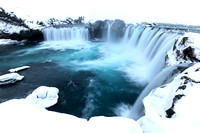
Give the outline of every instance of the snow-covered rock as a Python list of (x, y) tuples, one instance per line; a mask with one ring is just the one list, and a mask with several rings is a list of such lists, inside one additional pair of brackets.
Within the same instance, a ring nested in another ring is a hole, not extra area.
[(21, 66), (23, 67), (19, 67), (8, 70), (9, 72), (14, 73), (12, 72), (16, 72), (30, 68), (30, 66)]
[(18, 44), (19, 42), (15, 40), (7, 39), (0, 39), (0, 45), (7, 45)]
[(145, 133), (166, 133), (171, 132), (169, 133), (181, 132), (185, 133), (190, 132), (200, 132), (200, 109), (198, 106), (200, 99), (199, 94), (200, 96), (200, 77), (199, 79), (200, 71), (200, 63), (198, 63), (184, 71), (176, 77), (174, 79), (171, 83), (160, 87), (153, 90), (151, 92), (143, 101), (145, 108), (145, 116), (139, 119), (138, 121), (143, 129)]
[(0, 21), (0, 25), (1, 29), (0, 30), (4, 31), (3, 32), (12, 34), (13, 33), (20, 33), (21, 30), (28, 30), (28, 28), (22, 26), (18, 26), (13, 24), (11, 24), (4, 22)]
[(166, 59), (166, 65), (169, 66), (179, 64), (185, 63), (189, 63), (200, 62), (200, 34), (198, 33), (188, 33), (183, 36), (180, 36), (180, 37), (176, 39), (174, 46), (171, 50), (167, 52)]
[(31, 103), (35, 104), (37, 106), (42, 108), (46, 108), (52, 106), (56, 104), (58, 100), (58, 94), (59, 90), (58, 89), (54, 87), (41, 86), (39, 87), (35, 90), (28, 96), (27, 96), (26, 100)]
[(10, 84), (11, 83), (15, 83), (15, 82), (23, 79), (25, 77), (23, 76), (22, 76), (17, 73), (8, 73), (10, 74), (5, 74), (0, 76), (0, 85)]

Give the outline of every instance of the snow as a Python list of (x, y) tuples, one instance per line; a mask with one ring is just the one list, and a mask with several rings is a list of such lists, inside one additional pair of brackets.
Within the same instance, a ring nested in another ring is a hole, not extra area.
[[(117, 133), (143, 133), (143, 132), (139, 124), (135, 121), (127, 118), (119, 117), (94, 117), (87, 121), (86, 119), (78, 118), (74, 116), (67, 114), (60, 113), (49, 111), (43, 108), (38, 108), (38, 104), (41, 107), (46, 107), (50, 105), (50, 104), (47, 105), (48, 102), (51, 101), (50, 97), (57, 100), (58, 89), (53, 87), (46, 87), (42, 86), (38, 88), (25, 99), (14, 99), (0, 104), (0, 119), (1, 117), (0, 126), (1, 124), (0, 132), (7, 133), (28, 133), (26, 132), (32, 133), (36, 133), (36, 132), (40, 133), (44, 132), (45, 133), (56, 133), (54, 132), (64, 133), (68, 132), (69, 133), (103, 133), (101, 132), (108, 133), (112, 132)], [(41, 98), (45, 98), (43, 102)], [(45, 96), (48, 92), (47, 97)]]
[[(176, 77), (174, 79), (171, 83), (168, 84), (164, 87), (160, 87), (153, 90), (151, 92), (143, 101), (145, 108), (145, 116), (139, 119), (138, 121), (145, 132), (150, 133), (168, 133), (168, 132), (172, 133), (181, 132), (185, 133), (190, 132), (199, 132), (200, 130), (200, 108), (198, 107), (200, 99), (199, 95), (200, 93), (200, 81), (199, 77), (200, 73), (200, 63), (198, 63), (184, 71)], [(173, 109), (175, 113), (172, 116), (172, 118), (167, 118), (166, 115), (165, 111), (170, 108), (171, 105), (172, 107), (173, 100), (176, 95), (183, 95), (181, 98), (176, 101), (175, 101)], [(180, 89), (180, 86), (184, 86), (182, 85), (186, 85), (186, 89)], [(184, 77), (188, 77), (188, 79), (186, 78), (182, 78)]]
[(30, 66), (21, 66), (23, 67), (19, 67), (8, 70), (9, 72), (14, 73), (12, 72), (17, 72), (22, 70), (30, 68)]
[(29, 102), (34, 104), (39, 107), (43, 108), (47, 108), (56, 104), (58, 100), (58, 94), (59, 90), (58, 89), (54, 87), (41, 86), (39, 87), (35, 90), (28, 96), (27, 96), (26, 100)]
[(18, 41), (9, 39), (0, 39), (0, 46), (3, 45), (1, 46), (6, 45), (8, 45), (20, 43)]
[(99, 116), (97, 117), (92, 117), (89, 121), (89, 132), (92, 133), (143, 133), (143, 131), (139, 124), (135, 121), (124, 117), (109, 117)]
[(22, 76), (17, 73), (8, 73), (10, 74), (5, 74), (0, 76), (0, 85), (14, 83), (17, 81), (21, 80), (25, 77), (23, 76)]
[(28, 30), (28, 29), (23, 27), (10, 24), (6, 23), (1, 21), (0, 24), (0, 28), (1, 26), (0, 31), (2, 30), (4, 33), (18, 33), (22, 30)]

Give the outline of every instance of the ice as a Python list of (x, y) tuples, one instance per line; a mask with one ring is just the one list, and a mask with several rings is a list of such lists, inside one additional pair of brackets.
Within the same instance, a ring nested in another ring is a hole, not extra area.
[(30, 68), (30, 66), (21, 66), (23, 67), (19, 67), (8, 70), (9, 72), (14, 73), (12, 72), (17, 72), (22, 70)]
[(8, 73), (10, 74), (5, 74), (0, 76), (0, 85), (8, 84), (12, 83), (16, 83), (15, 82), (23, 79), (25, 77), (23, 76), (22, 76), (17, 73)]

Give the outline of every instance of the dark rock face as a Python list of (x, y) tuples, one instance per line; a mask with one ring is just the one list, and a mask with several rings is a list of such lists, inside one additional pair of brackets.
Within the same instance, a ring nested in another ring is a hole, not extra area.
[(88, 26), (89, 31), (91, 39), (94, 40), (95, 38), (100, 39), (106, 38), (105, 37), (106, 32), (107, 34), (108, 24), (107, 25), (108, 21), (107, 20), (103, 21), (99, 20), (97, 21), (96, 22), (92, 24), (90, 23)]
[(11, 34), (7, 33), (3, 33), (0, 35), (0, 39), (9, 39), (21, 41), (21, 40), (36, 41), (40, 41), (44, 40), (43, 34), (42, 31), (38, 30), (31, 30), (33, 29), (25, 31), (20, 31), (20, 33), (15, 33)]
[(114, 38), (117, 39), (112, 41), (119, 41), (123, 36), (125, 31), (126, 25), (124, 21), (120, 20), (115, 20), (111, 25), (111, 32), (112, 34), (111, 38)]
[(88, 26), (89, 32), (92, 40), (99, 39), (103, 40), (103, 41), (107, 39), (108, 29), (110, 25), (110, 32), (112, 33), (111, 36), (112, 40), (114, 38), (117, 40), (113, 40), (111, 41), (116, 41), (120, 40), (123, 36), (125, 31), (126, 26), (125, 22), (121, 20), (117, 20), (113, 21), (107, 20), (103, 21), (100, 20), (96, 21), (96, 22), (92, 24), (90, 23)]

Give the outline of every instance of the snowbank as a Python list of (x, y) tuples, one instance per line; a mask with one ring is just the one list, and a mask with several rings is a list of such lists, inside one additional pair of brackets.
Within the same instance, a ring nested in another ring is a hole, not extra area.
[(28, 96), (27, 96), (26, 100), (31, 103), (35, 104), (37, 106), (42, 108), (46, 108), (52, 106), (56, 104), (58, 100), (58, 94), (59, 90), (57, 88), (53, 87), (39, 86), (41, 87), (39, 87), (35, 90)]
[(26, 132), (33, 133), (56, 133), (54, 132), (63, 133), (67, 133), (65, 132), (72, 133), (112, 133), (143, 133), (143, 132), (139, 124), (135, 121), (127, 118), (119, 117), (94, 117), (87, 121), (86, 119), (78, 118), (74, 116), (66, 114), (49, 111), (43, 108), (37, 108), (40, 107), (46, 107), (51, 106), (57, 102), (57, 97), (58, 89), (53, 87), (47, 87), (43, 86), (38, 88), (31, 94), (25, 99), (14, 99), (0, 104), (0, 119), (1, 117), (0, 126), (1, 124), (0, 132), (7, 133), (28, 133)]
[(9, 72), (14, 73), (12, 72), (17, 72), (22, 70), (30, 68), (30, 66), (21, 66), (23, 67), (19, 67), (8, 70)]
[(11, 83), (15, 83), (15, 82), (23, 79), (25, 77), (23, 76), (22, 76), (17, 73), (8, 73), (10, 74), (5, 74), (0, 76), (0, 85), (10, 84)]
[(150, 133), (169, 133), (181, 132), (185, 133), (190, 132), (200, 132), (200, 109), (198, 106), (200, 99), (199, 95), (200, 93), (200, 77), (199, 79), (200, 71), (200, 63), (199, 63), (187, 69), (177, 76), (172, 82), (168, 84), (155, 89), (151, 91), (151, 92), (143, 101), (145, 108), (145, 116), (139, 119), (138, 121), (145, 132)]

